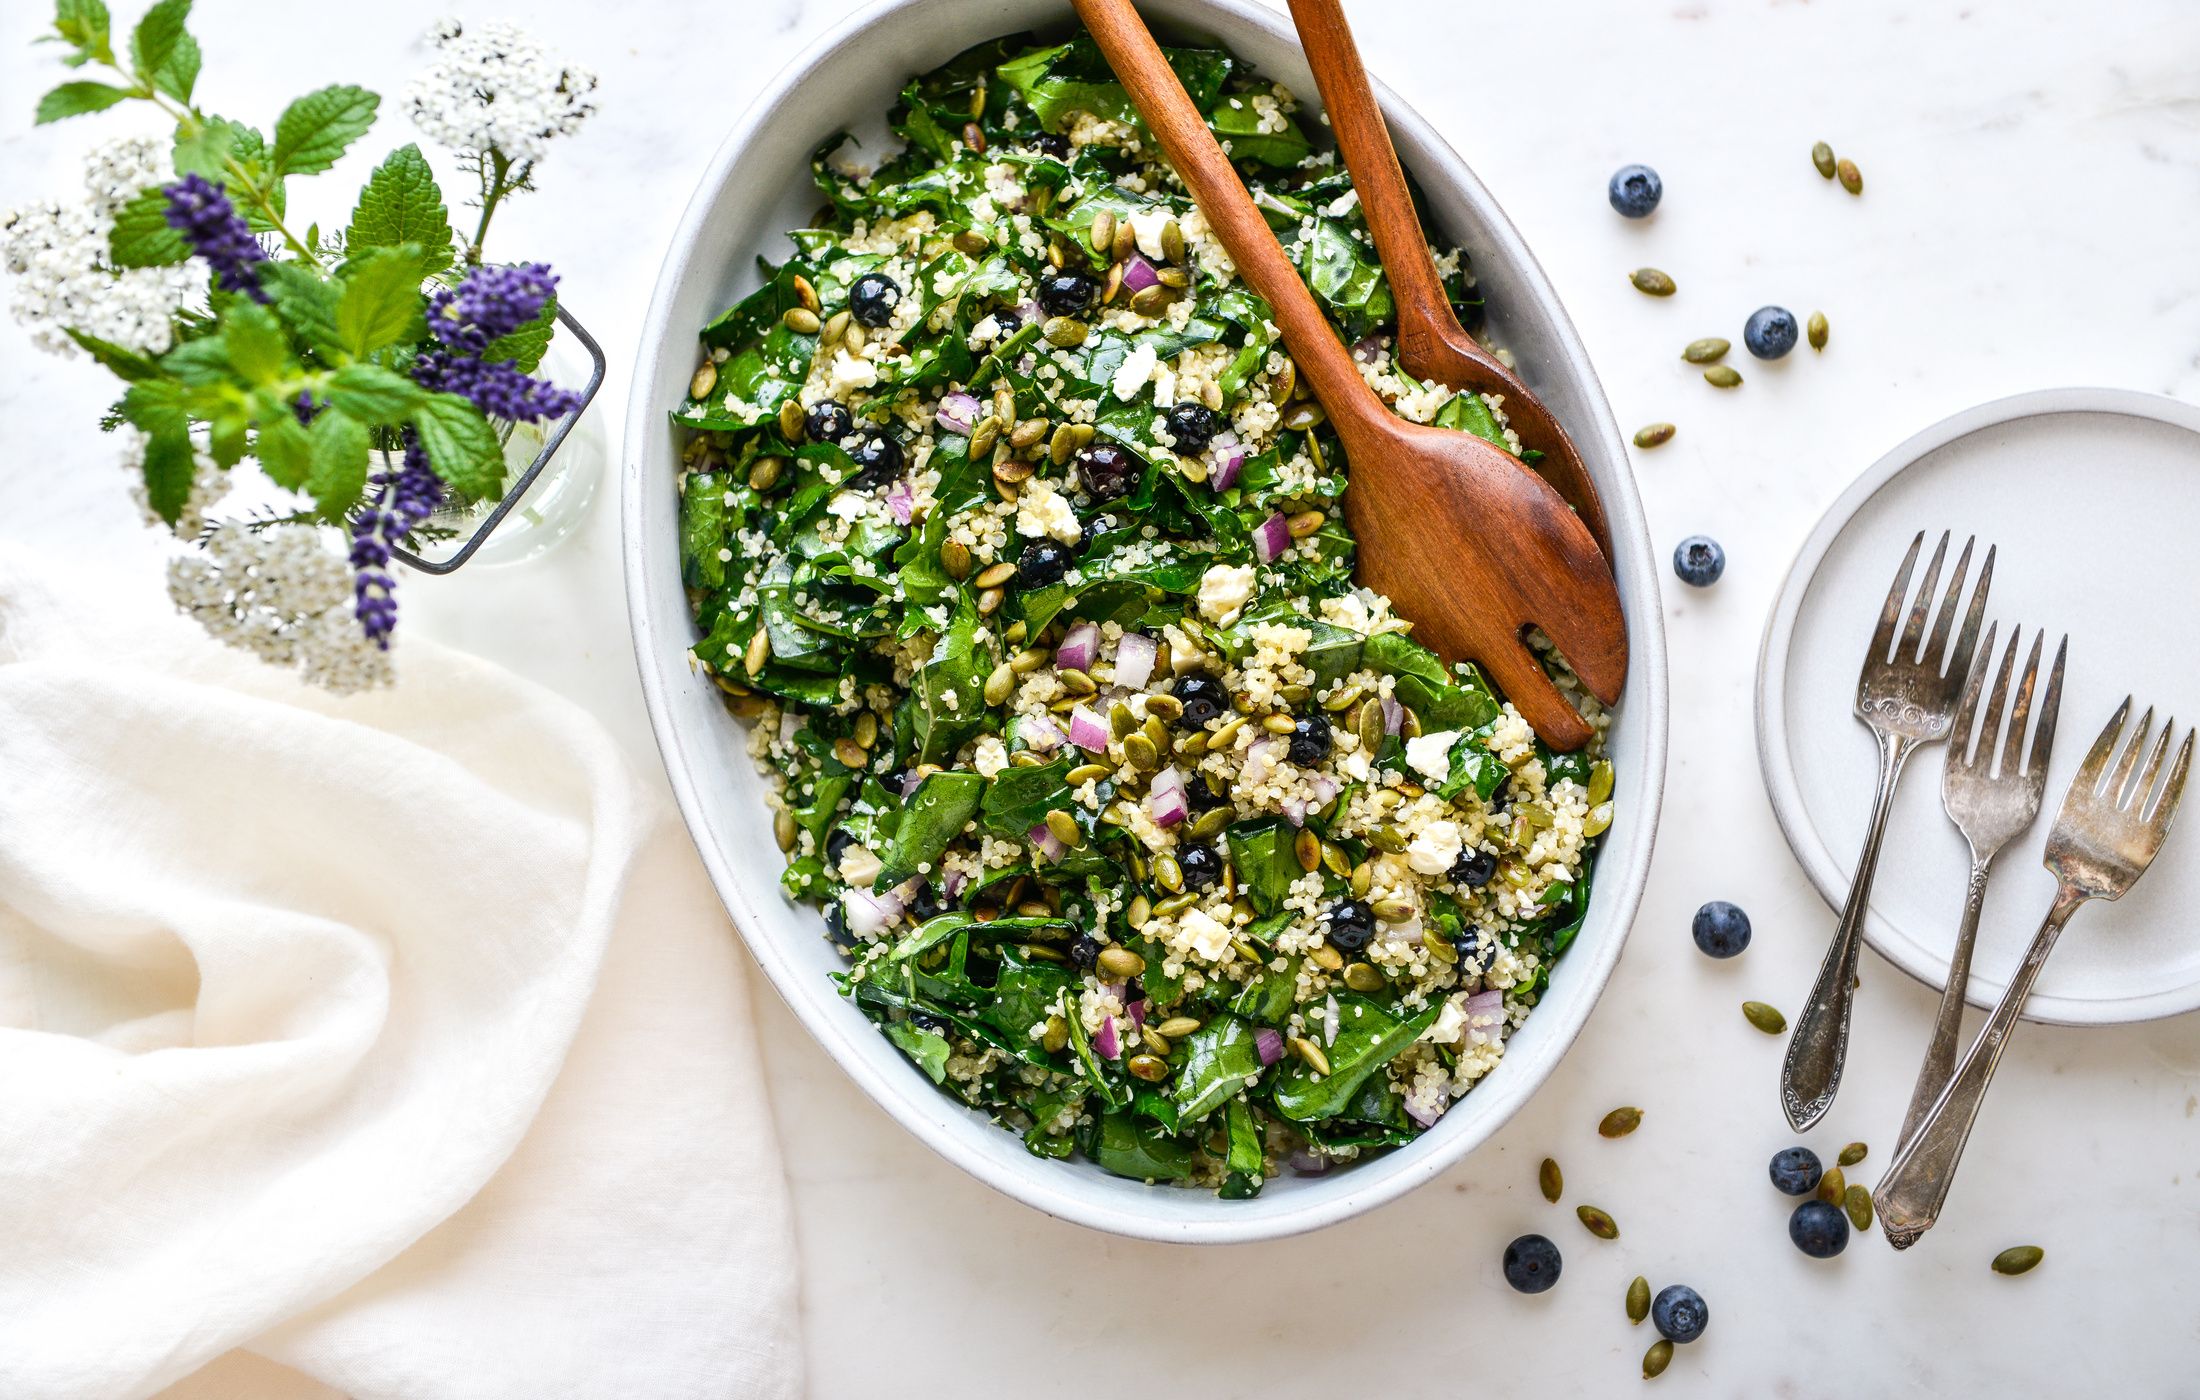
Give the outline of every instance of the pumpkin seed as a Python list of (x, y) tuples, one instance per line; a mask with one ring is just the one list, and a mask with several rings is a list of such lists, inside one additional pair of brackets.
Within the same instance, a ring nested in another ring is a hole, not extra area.
[(1066, 811), (1056, 809), (1047, 811), (1045, 822), (1049, 832), (1064, 845), (1073, 848), (1081, 847), (1084, 840), (1083, 832), (1074, 818)]
[(1081, 787), (1086, 783), (1104, 779), (1110, 776), (1114, 770), (1104, 763), (1087, 763), (1071, 770), (1064, 776), (1063, 783), (1072, 788)]
[(1440, 962), (1453, 965), (1458, 959), (1458, 951), (1451, 941), (1434, 928), (1425, 928), (1421, 937), (1422, 945)]
[(1119, 741), (1138, 729), (1138, 723), (1125, 702), (1118, 701), (1110, 706), (1108, 713), (1113, 738)]
[(1125, 980), (1142, 975), (1146, 968), (1146, 960), (1134, 951), (1119, 945), (1112, 945), (1102, 948), (1096, 959), (1095, 967), (1112, 980)]
[(1380, 700), (1371, 697), (1361, 705), (1355, 720), (1355, 732), (1365, 753), (1372, 754), (1380, 748), (1385, 737), (1385, 721)]
[(1046, 1020), (1041, 1041), (1043, 1047), (1050, 1053), (1058, 1053), (1066, 1046), (1068, 1039), (1068, 1027), (1065, 1019), (1058, 1015), (1050, 1015)]
[(1624, 1106), (1610, 1111), (1600, 1122), (1598, 1129), (1600, 1135), (1608, 1139), (1623, 1137), (1633, 1132), (1639, 1126), (1642, 1119), (1642, 1110), (1632, 1106)]
[(1592, 838), (1602, 834), (1609, 827), (1613, 814), (1612, 804), (1608, 801), (1594, 806), (1584, 820), (1583, 833), (1585, 837)]
[(1141, 1031), (1142, 1042), (1151, 1055), (1165, 1058), (1172, 1052), (1173, 1046), (1169, 1038), (1150, 1025)]
[(1183, 891), (1183, 882), (1180, 864), (1173, 855), (1165, 854), (1156, 857), (1153, 863), (1153, 878), (1158, 885), (1172, 893)]
[(1078, 698), (1087, 697), (1097, 692), (1097, 684), (1087, 672), (1073, 668), (1059, 671), (1058, 678), (1066, 691)]
[(1048, 454), (1052, 463), (1057, 466), (1066, 465), (1076, 449), (1074, 425), (1065, 423), (1056, 429), (1049, 439)]
[(1074, 348), (1083, 344), (1088, 334), (1088, 329), (1084, 323), (1066, 315), (1047, 318), (1042, 327), (1042, 335), (1050, 344), (1062, 348)]
[(989, 616), (999, 608), (1005, 600), (1005, 594), (1002, 589), (995, 587), (982, 590), (977, 600), (977, 611), (984, 616)]
[(1396, 897), (1377, 901), (1370, 907), (1377, 920), (1387, 923), (1403, 922), (1413, 916), (1415, 907), (1412, 901)]
[(1174, 297), (1172, 290), (1157, 284), (1142, 288), (1131, 297), (1130, 310), (1143, 317), (1158, 318), (1165, 312)]
[(1161, 1021), (1154, 1029), (1173, 1040), (1188, 1036), (1203, 1024), (1198, 1018), (1178, 1014)]
[(1330, 1073), (1330, 1064), (1322, 1048), (1312, 1040), (1302, 1037), (1290, 1037), (1289, 1042), (1290, 1047), (1299, 1058), (1318, 1074), (1325, 1075)]
[(1690, 342), (1684, 349), (1682, 359), (1693, 364), (1709, 364), (1719, 362), (1731, 348), (1729, 341), (1723, 338), (1709, 337)]
[(1648, 295), (1662, 297), (1673, 295), (1677, 288), (1672, 278), (1667, 274), (1655, 268), (1643, 267), (1632, 273), (1629, 280), (1636, 289)]
[(839, 338), (852, 354), (860, 354), (868, 338), (867, 332), (862, 324), (850, 320), (842, 325)]
[(1808, 342), (1815, 351), (1822, 351), (1828, 342), (1829, 324), (1823, 311), (1814, 311), (1808, 319), (1806, 330)]
[(821, 332), (821, 340), (828, 344), (842, 339), (850, 328), (852, 320), (851, 313), (844, 309), (825, 320)]
[(1669, 1365), (1673, 1355), (1674, 1345), (1669, 1339), (1661, 1338), (1648, 1349), (1643, 1360), (1643, 1378), (1652, 1379), (1662, 1375)]
[(1740, 386), (1743, 382), (1743, 376), (1733, 367), (1725, 365), (1718, 365), (1704, 371), (1703, 377), (1706, 382), (1714, 387), (1724, 389)]
[(1837, 1159), (1838, 1165), (1845, 1168), (1859, 1163), (1865, 1159), (1868, 1154), (1868, 1146), (1862, 1142), (1850, 1142), (1839, 1152)]
[(956, 250), (968, 256), (980, 257), (991, 249), (991, 242), (984, 233), (974, 228), (966, 228), (957, 232), (952, 241)]
[(1844, 1194), (1845, 1208), (1854, 1229), (1859, 1232), (1869, 1231), (1873, 1220), (1873, 1206), (1870, 1192), (1861, 1184), (1850, 1184)]
[(1143, 1053), (1131, 1056), (1126, 1067), (1134, 1077), (1150, 1082), (1156, 1082), (1167, 1078), (1170, 1071), (1166, 1061), (1153, 1054)]
[(1234, 814), (1229, 807), (1218, 807), (1201, 814), (1190, 826), (1189, 831), (1196, 839), (1206, 840), (1220, 834), (1229, 824)]
[(1786, 1028), (1784, 1014), (1768, 1004), (1756, 1001), (1747, 1001), (1742, 1006), (1743, 1014), (1750, 1024), (1765, 1034), (1780, 1035)]
[(1144, 733), (1133, 733), (1122, 742), (1125, 759), (1142, 772), (1154, 772), (1161, 766), (1161, 758), (1158, 749)]
[(703, 398), (711, 392), (718, 378), (718, 371), (715, 363), (707, 360), (698, 367), (691, 378), (690, 397), (698, 400)]
[(1273, 713), (1264, 717), (1261, 722), (1264, 730), (1271, 734), (1282, 735), (1290, 735), (1296, 730), (1297, 721), (1291, 715), (1283, 713)]
[(1019, 421), (1009, 435), (1009, 443), (1013, 451), (1024, 452), (1037, 446), (1047, 435), (1050, 430), (1049, 420), (1043, 417), (1034, 417)]
[(1001, 423), (999, 417), (989, 414), (973, 425), (968, 442), (968, 456), (972, 459), (983, 458), (991, 452), (1000, 439)]
[[(1149, 694), (1146, 698), (1145, 710), (1148, 716), (1158, 718), (1167, 723), (1172, 723), (1181, 717), (1183, 710), (1182, 702), (1171, 694)], [(1157, 670), (1163, 668), (1157, 663)]]
[(1343, 967), (1343, 957), (1337, 950), (1324, 944), (1316, 947), (1308, 956), (1317, 966), (1328, 972), (1335, 973)]
[(1292, 539), (1303, 539), (1316, 533), (1327, 520), (1325, 512), (1318, 510), (1307, 510), (1289, 515), (1286, 520), (1287, 532)]
[(834, 741), (833, 752), (836, 759), (849, 768), (860, 771), (866, 769), (868, 764), (868, 754), (850, 738), (844, 737)]
[(2045, 1253), (2040, 1247), (2026, 1245), (2008, 1248), (1997, 1254), (1990, 1264), (1994, 1272), (2007, 1276), (2016, 1276), (2027, 1272), (2041, 1263)]
[(753, 635), (745, 650), (744, 667), (748, 675), (753, 677), (759, 674), (769, 659), (771, 652), (768, 629), (760, 625)]
[(1113, 259), (1120, 262), (1128, 258), (1135, 247), (1136, 230), (1126, 218), (1117, 222), (1109, 251)]
[(1367, 840), (1381, 850), (1390, 854), (1403, 854), (1410, 843), (1397, 826), (1386, 824), (1374, 828), (1369, 831)]
[(1837, 162), (1837, 175), (1842, 188), (1853, 196), (1860, 196), (1863, 186), (1860, 170), (1853, 160), (1843, 158)]
[(1835, 178), (1837, 167), (1834, 153), (1829, 144), (1823, 141), (1818, 141), (1812, 146), (1811, 157), (1813, 166), (1822, 177), (1829, 180)]
[(1158, 754), (1167, 752), (1170, 747), (1171, 739), (1169, 727), (1156, 716), (1149, 716), (1143, 727), (1143, 733), (1154, 746)]
[(814, 311), (799, 306), (786, 310), (781, 319), (788, 329), (798, 334), (809, 335), (817, 335), (822, 329), (820, 318)]
[(1638, 1275), (1629, 1285), (1626, 1296), (1626, 1312), (1631, 1324), (1638, 1325), (1647, 1317), (1650, 1304), (1650, 1289), (1646, 1278)]
[(1191, 279), (1189, 271), (1185, 267), (1172, 267), (1159, 268), (1156, 273), (1157, 280), (1160, 285), (1179, 290), (1188, 288)]
[(1029, 463), (1011, 459), (997, 463), (992, 468), (992, 475), (1004, 490), (1004, 495), (1032, 477), (1035, 471), (1034, 467)]
[(942, 567), (949, 577), (959, 582), (968, 578), (973, 562), (970, 550), (960, 541), (949, 539), (943, 543), (940, 549), (940, 559)]
[(775, 817), (774, 822), (775, 839), (782, 852), (792, 851), (799, 833), (797, 822), (791, 812), (782, 809)]
[(1008, 664), (1002, 663), (991, 672), (984, 685), (984, 698), (987, 706), (999, 706), (1009, 698), (1016, 686), (1016, 674)]
[(1153, 909), (1151, 903), (1145, 895), (1141, 894), (1133, 897), (1125, 911), (1125, 923), (1134, 931), (1142, 930), (1152, 915)]
[(1541, 1192), (1547, 1202), (1555, 1204), (1561, 1199), (1563, 1192), (1563, 1179), (1561, 1170), (1554, 1158), (1546, 1157), (1541, 1162), (1538, 1173), (1538, 1181)]
[(1577, 1208), (1577, 1217), (1588, 1231), (1600, 1239), (1610, 1240), (1618, 1238), (1619, 1230), (1616, 1223), (1608, 1213), (1594, 1206), (1582, 1205)]
[(1386, 984), (1383, 975), (1366, 962), (1355, 962), (1344, 968), (1344, 981), (1352, 990), (1364, 993), (1373, 993), (1382, 990)]
[(874, 746), (878, 737), (878, 723), (876, 713), (866, 710), (858, 714), (853, 727), (853, 736), (858, 744), (867, 750)]
[(973, 581), (978, 588), (996, 587), (1006, 583), (1015, 573), (1016, 567), (1012, 562), (1003, 561), (990, 566), (979, 573)]
[(1351, 868), (1350, 856), (1340, 847), (1329, 842), (1322, 842), (1322, 864), (1332, 875), (1341, 880), (1349, 879)]
[(1844, 1203), (1846, 1187), (1845, 1176), (1841, 1168), (1837, 1166), (1824, 1172), (1815, 1194), (1820, 1201), (1838, 1206)]
[(1677, 431), (1675, 425), (1669, 422), (1657, 422), (1639, 429), (1633, 436), (1633, 442), (1636, 447), (1646, 449), (1660, 446), (1672, 439)]
[(1111, 211), (1101, 210), (1094, 215), (1089, 231), (1089, 243), (1096, 255), (1106, 257), (1111, 254), (1117, 219)]
[(1172, 217), (1165, 221), (1160, 232), (1160, 240), (1164, 258), (1170, 263), (1180, 263), (1184, 260), (1185, 248), (1184, 236), (1177, 220)]
[(770, 491), (781, 479), (785, 459), (775, 456), (769, 456), (758, 459), (748, 474), (748, 484), (752, 489), (761, 493)]
[(1303, 400), (1291, 404), (1280, 416), (1279, 421), (1286, 429), (1303, 432), (1326, 420), (1326, 413), (1318, 402), (1311, 400)]
[(798, 273), (792, 276), (792, 285), (801, 306), (814, 313), (821, 311), (821, 303), (814, 285), (804, 276)]
[(1025, 768), (1043, 766), (1044, 760), (1036, 753), (1027, 750), (1017, 752), (1010, 755), (1009, 762), (1011, 766)]
[(1303, 871), (1310, 873), (1320, 868), (1322, 857), (1321, 842), (1317, 833), (1311, 829), (1302, 827), (1294, 838), (1293, 850), (1299, 865)]

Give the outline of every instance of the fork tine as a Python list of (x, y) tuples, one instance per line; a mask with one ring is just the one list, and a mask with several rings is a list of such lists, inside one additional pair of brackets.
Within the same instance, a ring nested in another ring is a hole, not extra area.
[[(2008, 645), (2003, 654), (1986, 710), (1985, 723), (1980, 734), (1977, 764), (1991, 773), (1994, 767), (1996, 741), (2001, 731), (2018, 647), (2021, 640), (2021, 627), (2013, 627)], [(1980, 678), (1993, 666), (1994, 634), (1990, 627), (1975, 673)]]
[[(1988, 597), (1996, 555), (1996, 548), (1990, 545), (1978, 576), (1962, 629), (1957, 638), (1955, 653), (1950, 662), (1950, 675), (1960, 675), (1969, 667)], [(1936, 652), (1929, 659), (1935, 663), (1939, 660), (1936, 634)], [(1944, 616), (1938, 632), (1945, 633), (1946, 621)], [(1951, 586), (1951, 603), (1955, 593)]]
[(1903, 604), (1908, 596), (1910, 581), (1922, 547), (1925, 532), (1921, 531), (1913, 538), (1886, 601), (1873, 636), (1868, 658), (1870, 662), (1886, 662), (1892, 649), (1896, 625), (1901, 616)]
[(1897, 647), (1895, 660), (1907, 663), (1916, 658), (1952, 531), (1944, 531), (1933, 553)]
[(2174, 817), (2189, 768), (2194, 744), (2194, 733), (2188, 732), (2160, 795), (2144, 814), (2157, 844), (2165, 835)]
[(1967, 539), (1950, 575), (1946, 593), (1936, 609), (1931, 634), (1919, 659), (1939, 672), (1945, 655), (1945, 646), (1968, 573), (1975, 540), (1973, 535)]
[(2091, 797), (2098, 791), (2106, 765), (2128, 717), (2132, 700), (2128, 694), (2107, 725), (2094, 742), (2072, 783), (2066, 802)]
[(2126, 800), (2122, 805), (2127, 810), (2142, 814), (2148, 808), (2148, 802), (2175, 732), (2175, 716), (2169, 716)]
[[(2000, 769), (2004, 775), (2019, 774), (2025, 733), (2044, 643), (2044, 631), (2037, 632), (2018, 686), (2014, 703), (2010, 712), (2007, 734), (2003, 742)], [(2008, 659), (2013, 660), (2022, 634), (2019, 628), (2011, 637)], [(1986, 643), (1986, 654), (1991, 655), (1992, 635), (1990, 631)], [(2007, 674), (2007, 661), (2003, 673)]]
[(2140, 719), (2127, 744), (2125, 744), (2103, 792), (2110, 806), (2120, 809), (2124, 806), (2131, 775), (2137, 764), (2140, 750), (2144, 747), (2152, 727), (2152, 707), (2149, 706)]
[[(2037, 775), (2042, 782), (2050, 759), (2058, 716), (2068, 642), (2067, 633), (2059, 643), (2042, 702), (2029, 760), (2024, 768), (2028, 776)], [(2012, 731), (2012, 744), (2021, 730)]]
[[(1987, 667), (1981, 665), (1968, 679), (1953, 720), (1946, 763), (1956, 767), (1970, 767), (1972, 732)], [(1989, 719), (1980, 748), (1981, 755), (1990, 760), (1995, 722)], [(1997, 623), (1988, 629), (1987, 647), (1990, 656)]]

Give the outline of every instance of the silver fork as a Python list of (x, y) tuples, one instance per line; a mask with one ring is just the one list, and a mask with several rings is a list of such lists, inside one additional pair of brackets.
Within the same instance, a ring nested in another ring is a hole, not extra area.
[(2150, 707), (2110, 769), (2132, 704), (2128, 696), (2090, 750), (2069, 790), (2048, 839), (2044, 863), (2059, 883), (2054, 903), (1997, 1004), (1945, 1090), (1896, 1156), (1873, 1195), (1884, 1233), (1896, 1248), (1906, 1248), (1935, 1224), (1984, 1097), (2022, 1008), (2064, 925), (2085, 900), (2120, 898), (2148, 869), (2173, 821), (2190, 765), (2194, 736), (2189, 729), (2165, 780), (2157, 784), (2176, 725), (2167, 721), (2134, 781), (2133, 773), (2153, 725)]
[(1834, 937), (1810, 995), (1796, 1019), (1783, 1062), (1781, 1096), (1786, 1115), (1797, 1132), (1808, 1129), (1828, 1111), (1838, 1090), (1846, 1053), (1861, 932), (1893, 797), (1908, 756), (1919, 746), (1946, 739), (1969, 668), (1992, 576), (1994, 549), (1989, 547), (1952, 653), (1947, 646), (1976, 539), (1967, 539), (1928, 635), (1925, 630), (1951, 533), (1941, 535), (1898, 640), (1895, 632), (1925, 535), (1914, 538), (1885, 604), (1860, 676), (1854, 712), (1873, 732), (1880, 751), (1879, 775), (1864, 847)]
[[(2023, 748), (2045, 636), (2037, 633), (2010, 705), (2010, 691), (2022, 630), (2013, 629), (1982, 716), (1979, 706), (1998, 631), (1990, 625), (1980, 651), (1981, 662), (1972, 675), (1957, 711), (1943, 773), (1943, 806), (1970, 846), (1971, 864), (1968, 888), (1941, 1003), (1898, 1141), (1905, 1143), (1953, 1076), (1971, 960), (1992, 863), (2003, 846), (2031, 826), (2040, 810), (2056, 726), (2067, 647), (2067, 635), (2057, 648), (2027, 762)], [(2006, 739), (2000, 736), (2005, 707), (2009, 716)]]

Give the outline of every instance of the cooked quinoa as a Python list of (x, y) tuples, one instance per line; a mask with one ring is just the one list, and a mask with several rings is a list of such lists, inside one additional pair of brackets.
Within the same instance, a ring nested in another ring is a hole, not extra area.
[[(752, 727), (749, 751), (768, 779), (789, 896), (822, 907), (848, 998), (937, 1085), (1057, 1159), (1082, 1153), (1111, 1173), (1250, 1196), (1282, 1168), (1311, 1172), (1413, 1139), (1493, 1069), (1585, 916), (1595, 844), (1612, 816), (1601, 712), (1553, 656), (1548, 664), (1600, 733), (1585, 753), (1553, 754), (1472, 666), (1445, 667), (1375, 593), (1353, 586), (1344, 454), (1280, 348), (1266, 304), (1243, 285), (1087, 37), (1045, 46), (1023, 36), (982, 45), (908, 85), (891, 116), (905, 149), (868, 175), (851, 170), (836, 139), (812, 163), (826, 203), (758, 290), (708, 325), (684, 424), (683, 561), (700, 636), (692, 655)], [(1472, 431), (1518, 454), (1498, 400), (1414, 381), (1391, 357), (1391, 301), (1348, 180), (1306, 134), (1291, 94), (1216, 49), (1169, 55), (1374, 389), (1403, 416)], [(1458, 252), (1436, 250), (1448, 290), (1472, 323), (1480, 301)]]

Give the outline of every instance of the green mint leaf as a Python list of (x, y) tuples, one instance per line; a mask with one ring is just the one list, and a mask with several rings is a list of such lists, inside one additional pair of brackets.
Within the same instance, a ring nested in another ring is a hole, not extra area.
[(174, 425), (148, 435), (143, 467), (148, 504), (161, 519), (172, 526), (176, 524), (189, 497), (195, 473), (195, 456), (188, 428)]
[(288, 339), (273, 312), (255, 302), (239, 299), (222, 317), (222, 338), (230, 365), (239, 376), (258, 387), (270, 384), (294, 366)]
[(299, 423), (288, 405), (271, 400), (260, 402), (261, 419), (254, 449), (264, 472), (277, 485), (289, 490), (302, 490), (312, 469), (313, 447), (308, 430)]
[(357, 502), (365, 486), (369, 459), (370, 437), (367, 425), (334, 406), (324, 407), (315, 417), (308, 433), (312, 450), (305, 486), (325, 518), (338, 519)]
[(261, 286), (269, 294), (274, 310), (295, 336), (318, 354), (329, 358), (342, 352), (336, 321), (339, 288), (304, 264), (281, 260), (270, 260), (260, 265)]
[(188, 133), (179, 126), (173, 152), (173, 162), (178, 175), (197, 174), (213, 182), (228, 184), (226, 161), (236, 145), (238, 133), (251, 130), (219, 117), (209, 117)]
[(225, 469), (233, 467), (247, 452), (250, 415), (242, 404), (233, 399), (227, 399), (208, 418), (208, 451), (214, 461)]
[(511, 359), (522, 372), (532, 373), (539, 365), (555, 332), (557, 306), (553, 298), (547, 301), (535, 319), (486, 346), (479, 358), (490, 363)]
[(231, 387), (234, 379), (223, 337), (215, 333), (179, 344), (160, 359), (162, 371), (182, 385), (194, 388)]
[(402, 421), (419, 408), (427, 393), (410, 379), (377, 365), (360, 363), (343, 367), (332, 375), (325, 388), (326, 399), (331, 406), (365, 422), (376, 424), (390, 424)]
[(408, 244), (395, 248), (374, 248), (347, 263), (341, 276), (342, 288), (336, 307), (337, 343), (352, 356), (362, 358), (389, 347), (419, 339), (424, 318), (421, 284), (425, 274), (418, 245)]
[(160, 188), (142, 191), (117, 211), (109, 238), (109, 254), (112, 264), (118, 268), (170, 266), (183, 262), (190, 256), (190, 249), (180, 234), (170, 227), (166, 221), (167, 197)]
[(157, 89), (185, 104), (189, 103), (201, 66), (201, 51), (195, 39), (187, 33), (179, 35), (167, 61), (157, 70), (146, 75)]
[(173, 429), (188, 429), (188, 420), (182, 405), (182, 386), (173, 380), (158, 378), (133, 383), (123, 396), (117, 408), (123, 419), (151, 436)]
[(77, 81), (61, 84), (48, 92), (41, 98), (36, 111), (35, 124), (44, 124), (104, 110), (126, 100), (130, 94), (123, 89), (92, 81)]
[(317, 173), (329, 169), (351, 143), (372, 127), (379, 101), (375, 93), (350, 85), (333, 85), (296, 100), (283, 112), (276, 125), (271, 168), (276, 175)]
[(130, 38), (131, 61), (140, 79), (152, 79), (169, 64), (186, 35), (185, 26), (191, 7), (191, 0), (159, 0), (139, 21)]
[(126, 381), (133, 382), (158, 378), (162, 372), (160, 366), (154, 361), (133, 351), (69, 327), (67, 332), (75, 342), (98, 362)]
[(452, 239), (447, 210), (430, 166), (415, 143), (398, 148), (371, 175), (354, 210), (344, 239), (347, 252), (355, 256), (366, 248), (416, 244), (424, 251), (426, 272), (433, 273), (453, 265)]
[(412, 420), (434, 472), (465, 497), (478, 500), (494, 496), (501, 491), (505, 472), (502, 446), (493, 427), (473, 404), (450, 393), (433, 393), (414, 412)]
[(111, 47), (109, 11), (102, 0), (57, 0), (55, 27), (62, 39), (77, 48), (83, 59), (112, 65), (114, 57)]

